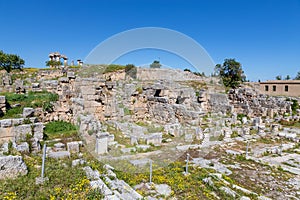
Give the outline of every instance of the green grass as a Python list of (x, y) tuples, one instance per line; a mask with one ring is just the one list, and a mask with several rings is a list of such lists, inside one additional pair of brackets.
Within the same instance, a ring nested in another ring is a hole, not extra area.
[(164, 127), (162, 126), (156, 126), (148, 123), (146, 122), (140, 121), (135, 123), (138, 125), (146, 128), (147, 128), (147, 133), (153, 133), (162, 132), (164, 131)]
[[(218, 189), (222, 186), (225, 186), (225, 184), (217, 179), (213, 179), (214, 186), (210, 186), (204, 183), (203, 179), (210, 176), (210, 173), (215, 173), (215, 171), (197, 167), (189, 166), (189, 171), (190, 175), (184, 175), (183, 173), (185, 169), (185, 162), (174, 162), (165, 167), (158, 167), (155, 165), (153, 165), (153, 170), (152, 179), (153, 183), (158, 184), (167, 184), (171, 187), (172, 191), (171, 195), (179, 199), (216, 199), (212, 196), (211, 192), (215, 192), (221, 199), (231, 199), (233, 198), (225, 194)], [(136, 173), (136, 169), (132, 167), (126, 167), (126, 170), (116, 171), (118, 178), (122, 179), (130, 185), (133, 186), (139, 184), (143, 182), (149, 182), (149, 172), (140, 173)], [(228, 177), (224, 176), (226, 181), (235, 182)], [(138, 190), (139, 193), (145, 195), (146, 191), (142, 190)]]
[[(6, 114), (1, 118), (14, 118), (21, 117), (22, 112), (24, 107), (30, 107), (34, 108), (41, 107), (48, 110), (52, 106), (50, 103), (58, 100), (58, 95), (56, 94), (45, 91), (39, 92), (33, 92), (31, 91), (27, 93), (29, 94), (19, 94), (4, 92), (6, 93), (0, 93), (0, 95), (6, 96), (6, 100), (8, 104), (9, 105)], [(16, 107), (11, 107), (11, 106), (16, 104), (20, 104), (20, 106)]]
[(125, 68), (125, 66), (121, 65), (120, 65), (113, 64), (109, 65), (105, 68), (104, 73), (116, 72), (117, 71), (126, 69)]
[(35, 185), (35, 177), (40, 177), (41, 173), (41, 169), (36, 167), (37, 165), (41, 165), (41, 157), (30, 157), (28, 156), (23, 158), (25, 158), (25, 162), (28, 167), (28, 174), (24, 176), (21, 176), (15, 179), (8, 179), (0, 181), (0, 199), (25, 199), (23, 200), (32, 199), (94, 199), (92, 198), (100, 199), (104, 197), (100, 193), (96, 193), (89, 186), (89, 180), (85, 177), (85, 173), (80, 166), (76, 167), (71, 167), (71, 159), (58, 160), (52, 159), (47, 158), (45, 166), (45, 176), (49, 178), (49, 181), (47, 181), (42, 185)]
[(63, 137), (72, 137), (77, 135), (77, 127), (74, 125), (68, 122), (62, 121), (53, 121), (48, 123), (45, 125), (44, 134), (47, 136), (44, 136), (48, 139), (51, 139)]
[(116, 141), (120, 144), (127, 146), (125, 147), (130, 147), (132, 146), (130, 142), (130, 138), (125, 137), (123, 133), (115, 128), (115, 127), (108, 125), (107, 130), (109, 133), (114, 135), (115, 139), (115, 141)]

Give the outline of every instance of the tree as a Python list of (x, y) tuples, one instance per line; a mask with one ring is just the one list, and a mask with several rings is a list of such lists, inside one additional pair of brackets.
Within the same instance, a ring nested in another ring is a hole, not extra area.
[(223, 64), (217, 64), (215, 67), (215, 71), (217, 75), (219, 75), (222, 79), (223, 83), (226, 87), (235, 88), (241, 84), (242, 81), (243, 83), (246, 79), (246, 77), (244, 74), (244, 70), (243, 72), (241, 64), (234, 59), (225, 59)]
[(187, 68), (185, 68), (184, 71), (191, 72), (191, 70)]
[(134, 79), (138, 78), (137, 77), (137, 67), (133, 64), (127, 64), (125, 67), (125, 74), (130, 77)]
[(4, 69), (5, 70), (9, 73), (12, 71), (10, 70), (18, 69), (22, 69), (24, 64), (26, 62), (17, 55), (13, 54), (8, 54), (4, 53), (1, 49), (0, 54), (0, 69)]
[(285, 78), (285, 80), (290, 80), (291, 79), (290, 75), (287, 75)]
[(276, 78), (276, 80), (282, 80), (282, 76), (280, 75), (278, 75), (274, 78)]
[(299, 71), (294, 79), (295, 80), (300, 80), (300, 71)]
[(60, 61), (52, 60), (48, 60), (50, 61), (46, 61), (46, 66), (53, 67), (57, 68), (62, 65), (62, 62)]
[(152, 61), (154, 62), (150, 65), (150, 68), (160, 68), (161, 66), (160, 61), (154, 60), (156, 61)]

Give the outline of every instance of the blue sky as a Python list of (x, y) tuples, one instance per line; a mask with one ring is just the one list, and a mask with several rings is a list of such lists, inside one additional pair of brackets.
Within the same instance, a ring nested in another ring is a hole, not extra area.
[[(225, 58), (234, 58), (242, 64), (248, 79), (254, 81), (272, 79), (277, 75), (285, 76), (288, 74), (293, 77), (300, 71), (300, 0), (215, 0), (199, 1), (159, 0), (102, 0), (74, 0), (70, 1), (58, 0), (47, 1), (43, 0), (0, 0), (0, 16), (2, 28), (0, 34), (0, 47), (4, 52), (19, 54), (26, 62), (26, 67), (42, 67), (48, 58), (48, 52), (59, 51), (68, 56), (71, 60), (84, 59), (94, 47), (104, 40), (113, 35), (129, 29), (144, 27), (161, 27), (175, 30), (185, 34), (192, 38), (202, 45), (210, 55), (215, 63), (222, 63)], [(118, 62), (129, 62), (138, 65), (160, 58), (162, 63), (170, 66), (181, 67), (185, 63), (175, 58), (173, 60), (166, 54), (158, 51), (148, 51), (145, 57), (140, 55), (135, 58), (133, 52), (126, 58), (120, 58)], [(144, 59), (149, 57), (149, 61)]]

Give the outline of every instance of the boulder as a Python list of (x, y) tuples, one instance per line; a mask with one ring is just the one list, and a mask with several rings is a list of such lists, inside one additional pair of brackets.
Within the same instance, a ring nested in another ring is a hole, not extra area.
[(67, 72), (67, 78), (71, 79), (75, 79), (76, 78), (75, 73), (76, 72), (69, 71), (71, 72)]
[(170, 186), (166, 184), (158, 184), (160, 185), (155, 185), (155, 189), (159, 195), (161, 195), (166, 196), (164, 197), (170, 196), (172, 191)]
[(71, 153), (78, 153), (79, 151), (79, 142), (75, 141), (76, 142), (68, 142), (67, 145), (67, 150)]
[(60, 151), (56, 152), (50, 152), (48, 155), (49, 158), (61, 159), (70, 157), (70, 152), (66, 151)]
[(6, 102), (6, 97), (4, 96), (0, 96), (0, 104), (5, 104)]
[(23, 110), (23, 116), (24, 118), (33, 117), (34, 113), (34, 109), (29, 107), (25, 107)]
[(227, 187), (222, 186), (221, 188), (220, 186), (220, 190), (221, 190), (229, 196), (233, 197), (234, 199), (236, 196), (236, 192), (231, 189)]
[(12, 120), (10, 119), (2, 119), (4, 120), (0, 120), (1, 127), (6, 128), (13, 126), (12, 125)]
[(87, 162), (83, 159), (76, 159), (72, 161), (72, 167), (79, 165), (82, 165), (86, 163)]
[(29, 153), (30, 151), (29, 144), (26, 142), (24, 142), (16, 146), (16, 150), (19, 152), (24, 153)]
[(16, 156), (8, 155), (10, 156), (6, 156), (0, 157), (0, 179), (13, 178), (15, 178), (20, 175), (26, 175), (28, 172), (27, 167), (21, 156)]

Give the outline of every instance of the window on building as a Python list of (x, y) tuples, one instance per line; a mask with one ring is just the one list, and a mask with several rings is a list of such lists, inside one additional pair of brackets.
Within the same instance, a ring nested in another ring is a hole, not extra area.
[(269, 91), (269, 86), (267, 84), (265, 87), (265, 91)]
[(274, 93), (276, 90), (276, 86), (274, 84), (273, 89)]
[(288, 85), (285, 85), (285, 89), (284, 89), (287, 93), (288, 91)]

